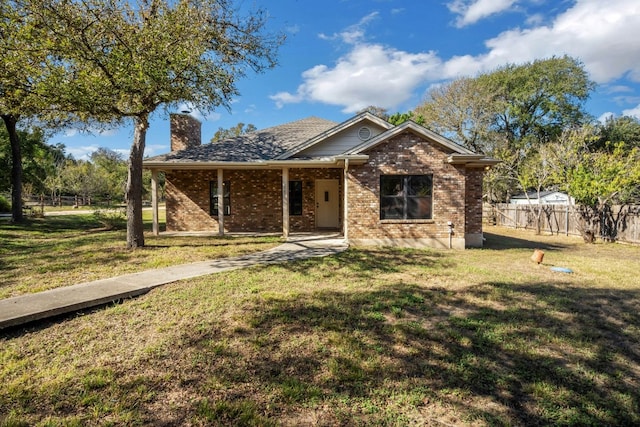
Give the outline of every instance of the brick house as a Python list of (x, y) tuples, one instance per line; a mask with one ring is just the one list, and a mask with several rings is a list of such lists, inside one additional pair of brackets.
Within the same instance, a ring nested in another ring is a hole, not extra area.
[(165, 172), (166, 230), (173, 231), (256, 232), (281, 232), (286, 237), (292, 232), (311, 232), (321, 230), (339, 230), (350, 243), (464, 248), (482, 246), (482, 173), (498, 161), (474, 153), (413, 122), (405, 122), (397, 127), (367, 112), (339, 124), (319, 118), (308, 118), (211, 144), (201, 144), (200, 122), (188, 115), (177, 114), (171, 115), (171, 153), (144, 160), (144, 166), (152, 171), (152, 202), (154, 209), (154, 232), (158, 233), (156, 184), (158, 171)]

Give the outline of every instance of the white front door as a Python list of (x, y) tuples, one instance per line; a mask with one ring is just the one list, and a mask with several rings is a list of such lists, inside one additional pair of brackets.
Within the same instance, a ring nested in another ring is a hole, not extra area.
[(339, 218), (339, 180), (323, 180), (316, 180), (316, 224), (317, 228), (332, 228), (336, 229), (340, 227)]

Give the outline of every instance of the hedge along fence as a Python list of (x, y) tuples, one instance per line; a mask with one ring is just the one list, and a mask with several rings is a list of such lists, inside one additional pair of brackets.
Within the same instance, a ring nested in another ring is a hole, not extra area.
[[(606, 240), (612, 240), (607, 236), (615, 236), (613, 240), (630, 243), (640, 244), (640, 206), (624, 206), (612, 206), (599, 220), (595, 227), (597, 236)], [(510, 204), (483, 204), (483, 219), (485, 224), (517, 228), (536, 230), (536, 213), (537, 205)], [(541, 225), (541, 231), (546, 233), (572, 235), (580, 236), (577, 220), (579, 216), (574, 206), (566, 205), (540, 205), (542, 212), (540, 217)]]

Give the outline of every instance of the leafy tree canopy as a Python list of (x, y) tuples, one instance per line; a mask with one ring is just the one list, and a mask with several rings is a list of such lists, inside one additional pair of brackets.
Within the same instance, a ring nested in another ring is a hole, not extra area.
[(474, 151), (489, 155), (503, 161), (487, 174), (488, 193), (491, 200), (505, 200), (516, 191), (523, 174), (523, 168), (528, 168), (527, 159), (544, 145), (558, 138), (565, 129), (582, 125), (591, 119), (584, 109), (584, 104), (595, 85), (590, 81), (582, 63), (572, 57), (564, 56), (530, 62), (520, 65), (511, 64), (473, 78), (462, 78), (431, 90), (426, 101), (415, 110), (423, 116), (427, 126)]
[(24, 0), (28, 13), (35, 18), (44, 39), (49, 41), (49, 49), (62, 66), (44, 87), (53, 93), (58, 108), (83, 120), (96, 120), (102, 122), (118, 122), (129, 117), (134, 123), (134, 135), (129, 157), (129, 169), (126, 189), (127, 209), (127, 248), (144, 246), (142, 215), (142, 162), (150, 116), (159, 107), (170, 109), (186, 102), (203, 111), (210, 111), (220, 106), (229, 107), (231, 98), (238, 93), (235, 83), (250, 70), (261, 72), (276, 65), (276, 51), (284, 38), (265, 32), (267, 17), (265, 10), (256, 10), (244, 15), (228, 0), (84, 0), (80, 2), (69, 0)]
[(401, 113), (397, 112), (388, 117), (388, 121), (392, 124), (397, 126), (407, 121), (413, 121), (420, 125), (425, 125), (425, 119), (420, 115), (416, 115), (413, 111), (409, 111), (405, 113)]
[(640, 119), (629, 116), (622, 116), (620, 117), (609, 117), (604, 124), (600, 125), (598, 129), (599, 137), (589, 146), (593, 150), (603, 150), (615, 148), (609, 143), (612, 141), (621, 142), (625, 142), (625, 147), (631, 149), (634, 147), (640, 147)]
[(362, 114), (360, 113), (368, 112), (373, 115), (386, 121), (388, 121), (389, 117), (389, 115), (388, 110), (382, 107), (374, 106), (375, 105), (371, 105), (369, 106), (364, 108), (358, 111), (357, 114)]
[(227, 129), (219, 127), (210, 141), (212, 143), (226, 139), (232, 138), (252, 132), (256, 131), (258, 129), (252, 124), (245, 124), (241, 122), (236, 125), (232, 127)]

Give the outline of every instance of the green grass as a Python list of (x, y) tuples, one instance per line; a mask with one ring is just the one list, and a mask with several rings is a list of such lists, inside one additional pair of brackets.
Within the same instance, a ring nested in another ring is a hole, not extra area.
[(126, 230), (105, 230), (104, 225), (92, 214), (83, 215), (79, 214), (41, 218), (32, 218), (23, 224), (0, 222), (0, 299), (103, 278), (173, 265), (239, 255), (251, 252), (268, 249), (280, 243), (279, 238), (231, 237), (197, 237), (153, 236), (150, 232), (150, 211), (144, 211), (147, 232), (145, 236), (146, 248), (133, 251), (125, 249)]
[[(0, 341), (0, 425), (384, 425), (638, 425), (640, 421), (640, 287), (635, 279), (640, 248), (613, 244), (584, 245), (577, 240), (490, 228), (485, 249), (461, 251), (412, 250), (383, 248), (354, 248), (332, 257), (234, 271), (166, 285), (138, 298), (74, 316), (10, 331)], [(544, 264), (538, 266), (529, 259), (535, 247), (545, 250)], [(548, 268), (553, 265), (573, 268), (574, 274), (554, 273)]]

